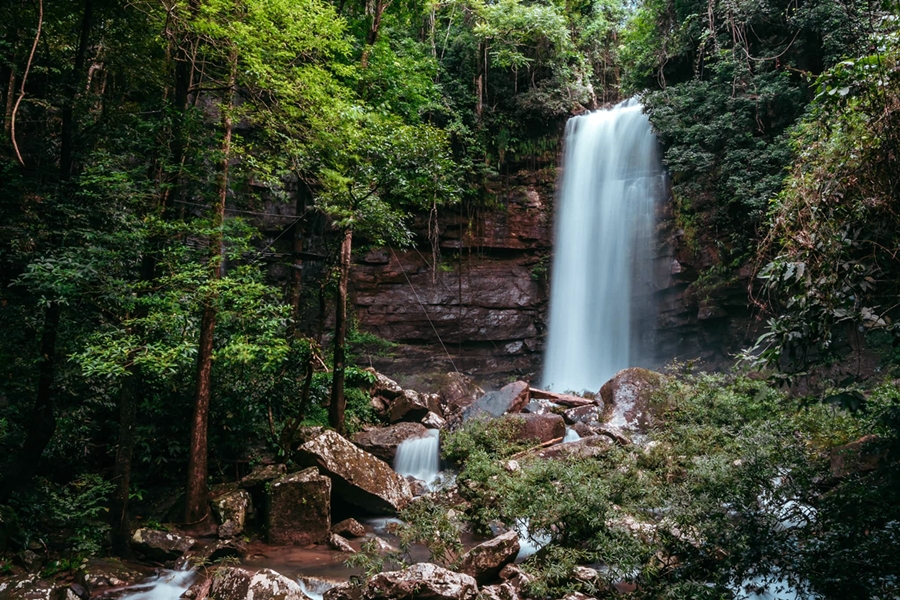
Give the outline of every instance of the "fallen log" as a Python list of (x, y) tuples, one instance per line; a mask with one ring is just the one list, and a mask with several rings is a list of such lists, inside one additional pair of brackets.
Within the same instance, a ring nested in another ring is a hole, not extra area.
[(546, 399), (563, 406), (572, 407), (579, 407), (596, 404), (594, 400), (568, 394), (562, 394), (534, 388), (529, 388), (530, 398), (541, 399)]

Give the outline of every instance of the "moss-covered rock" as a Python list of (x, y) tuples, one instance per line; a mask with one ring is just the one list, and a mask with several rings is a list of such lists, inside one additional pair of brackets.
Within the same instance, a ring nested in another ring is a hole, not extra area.
[(268, 484), (266, 525), (268, 542), (272, 544), (288, 544), (305, 545), (327, 541), (330, 535), (331, 517), (331, 498), (332, 484), (329, 478), (320, 474), (317, 468), (311, 467), (300, 472), (287, 475)]

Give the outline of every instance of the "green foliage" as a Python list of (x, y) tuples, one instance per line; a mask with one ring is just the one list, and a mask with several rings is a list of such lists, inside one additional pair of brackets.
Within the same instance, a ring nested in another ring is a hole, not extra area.
[(14, 497), (11, 503), (20, 523), (25, 543), (42, 539), (47, 536), (54, 538), (46, 541), (62, 543), (68, 554), (67, 563), (57, 565), (56, 570), (66, 570), (72, 564), (80, 562), (81, 557), (98, 553), (105, 543), (109, 527), (105, 520), (108, 498), (115, 486), (95, 474), (85, 474), (64, 485), (58, 485), (44, 479), (39, 480), (37, 485), (26, 494)]
[(531, 445), (529, 441), (519, 439), (520, 427), (515, 421), (508, 419), (495, 420), (489, 419), (476, 419), (466, 422), (465, 426), (444, 436), (441, 443), (441, 451), (444, 459), (461, 465), (466, 465), (474, 455), (488, 459), (499, 459), (508, 457), (521, 450), (525, 449)]
[[(817, 593), (826, 597), (870, 597), (867, 590), (877, 590), (883, 598), (896, 593), (896, 570), (887, 557), (898, 549), (896, 489), (897, 476), (898, 404), (900, 396), (895, 385), (886, 384), (869, 391), (866, 407), (854, 414), (834, 406), (791, 399), (762, 381), (737, 376), (701, 375), (669, 377), (654, 399), (662, 425), (651, 432), (645, 446), (613, 447), (593, 457), (543, 460), (518, 457), (518, 468), (507, 468), (502, 457), (511, 455), (482, 422), (447, 437), (460, 463), (459, 492), (469, 503), (465, 514), (479, 528), (498, 524), (525, 529), (545, 546), (523, 565), (535, 577), (528, 591), (537, 597), (559, 597), (575, 591), (606, 598), (611, 583), (624, 580), (638, 583), (638, 598), (726, 598), (734, 587), (749, 578), (787, 580), (803, 594)], [(877, 432), (884, 438), (874, 450), (887, 456), (875, 472), (835, 481), (828, 473), (828, 449), (856, 439), (864, 432)], [(572, 576), (575, 565), (602, 564), (602, 582), (584, 582)], [(865, 568), (849, 557), (866, 556)]]
[(430, 498), (426, 497), (411, 504), (398, 515), (402, 522), (397, 532), (400, 539), (400, 549), (408, 562), (413, 561), (408, 552), (413, 544), (425, 545), (430, 554), (430, 561), (445, 566), (451, 566), (464, 553), (460, 538), (464, 523), (460, 520), (461, 514), (455, 511), (451, 512)]
[(631, 15), (623, 35), (623, 58), (626, 90), (643, 93), (642, 99), (664, 150), (664, 161), (672, 176), (676, 215), (695, 251), (703, 247), (715, 248), (719, 263), (733, 270), (752, 257), (758, 240), (765, 235), (765, 221), (769, 201), (782, 190), (784, 171), (795, 155), (788, 133), (814, 95), (810, 81), (849, 54), (854, 55), (862, 50), (878, 10), (860, 2), (839, 3), (828, 0), (815, 0), (796, 5), (780, 0), (767, 0), (753, 4), (690, 1), (644, 0)]
[(884, 332), (897, 341), (895, 322), (898, 266), (891, 248), (897, 245), (898, 219), (894, 175), (898, 170), (900, 103), (896, 45), (897, 32), (877, 37), (885, 52), (842, 61), (816, 79), (816, 97), (806, 117), (793, 131), (792, 142), (797, 156), (784, 190), (772, 203), (769, 214), (771, 228), (759, 251), (760, 275), (772, 300), (769, 329), (749, 355), (754, 361), (776, 366), (789, 373), (806, 372), (810, 367), (839, 361), (851, 352), (851, 345), (860, 346), (858, 339)]

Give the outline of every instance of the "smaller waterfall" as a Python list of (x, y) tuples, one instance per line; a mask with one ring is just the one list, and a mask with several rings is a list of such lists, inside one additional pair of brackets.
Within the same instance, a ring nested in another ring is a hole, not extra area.
[(121, 596), (119, 600), (178, 600), (196, 579), (197, 574), (194, 569), (176, 571), (164, 570), (154, 577), (132, 587), (133, 591), (127, 592)]
[(394, 462), (394, 470), (398, 473), (405, 476), (412, 476), (425, 482), (430, 490), (438, 478), (440, 462), (439, 453), (439, 430), (430, 429), (425, 437), (404, 440), (398, 447)]
[(335, 586), (333, 582), (320, 579), (300, 577), (297, 581), (303, 593), (312, 600), (323, 600), (324, 593), (329, 589)]
[(577, 441), (581, 439), (580, 435), (572, 428), (566, 427), (566, 431), (565, 436), (562, 441), (562, 443), (567, 443)]

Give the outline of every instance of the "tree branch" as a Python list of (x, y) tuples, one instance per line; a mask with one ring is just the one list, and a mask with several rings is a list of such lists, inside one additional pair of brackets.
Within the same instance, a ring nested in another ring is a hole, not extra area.
[(24, 167), (25, 165), (18, 147), (16, 139), (15, 126), (17, 112), (25, 93), (25, 85), (39, 41), (42, 27), (43, 15), (43, 0), (38, 0), (39, 15), (37, 29), (32, 48), (22, 78), (19, 95), (13, 109), (11, 117), (11, 139), (13, 147), (19, 162)]

